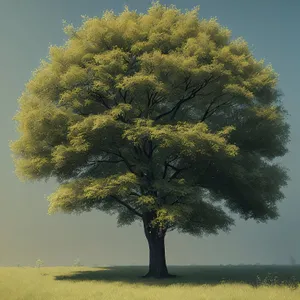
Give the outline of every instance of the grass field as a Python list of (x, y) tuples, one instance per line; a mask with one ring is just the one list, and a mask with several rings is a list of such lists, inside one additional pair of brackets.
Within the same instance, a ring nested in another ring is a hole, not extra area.
[(300, 300), (300, 266), (205, 266), (169, 267), (170, 273), (178, 275), (177, 278), (158, 280), (140, 278), (146, 271), (147, 267), (131, 267), (90, 268), (84, 267), (44, 267), (40, 268), (26, 267), (0, 267), (0, 300), (7, 300), (80, 300), (94, 300), (155, 300), (160, 299), (169, 300), (235, 300), (239, 299), (248, 300), (269, 300), (273, 299), (284, 300)]

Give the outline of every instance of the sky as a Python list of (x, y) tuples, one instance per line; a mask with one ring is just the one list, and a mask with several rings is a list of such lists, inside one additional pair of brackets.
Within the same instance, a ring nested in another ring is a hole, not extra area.
[[(18, 108), (17, 101), (41, 60), (47, 57), (50, 45), (63, 45), (67, 38), (63, 31), (62, 19), (79, 27), (82, 21), (81, 15), (101, 17), (105, 10), (113, 10), (118, 14), (124, 10), (124, 5), (128, 5), (130, 10), (136, 10), (140, 13), (145, 13), (151, 4), (148, 0), (7, 0), (0, 0), (0, 139), (0, 186), (1, 190), (0, 205), (0, 266), (33, 266), (39, 257), (48, 266), (71, 265), (77, 257), (85, 266), (100, 265), (148, 265), (148, 247), (141, 225), (137, 223), (127, 227), (118, 228), (115, 216), (110, 216), (100, 211), (94, 211), (77, 216), (59, 213), (51, 216), (47, 214), (48, 204), (46, 197), (56, 190), (58, 186), (54, 179), (47, 182), (23, 183), (16, 177), (8, 141), (17, 139), (16, 124), (12, 119)], [(254, 221), (243, 221), (236, 216), (236, 224), (229, 233), (221, 233), (217, 235), (199, 238), (173, 232), (167, 234), (166, 241), (167, 261), (168, 265), (182, 265), (195, 264), (204, 265), (227, 264), (288, 264), (291, 254), (300, 264), (299, 214), (300, 204), (299, 200), (300, 186), (298, 179), (300, 174), (300, 161), (298, 155), (300, 148), (300, 107), (299, 96), (300, 44), (299, 35), (300, 21), (299, 16), (300, 0), (185, 0), (161, 1), (162, 4), (173, 4), (183, 11), (200, 5), (199, 18), (217, 17), (220, 24), (232, 30), (233, 39), (241, 36), (248, 42), (256, 58), (272, 64), (274, 69), (279, 75), (279, 88), (284, 92), (283, 103), (290, 114), (288, 121), (291, 126), (291, 141), (289, 145), (290, 152), (279, 161), (288, 168), (291, 179), (284, 190), (286, 198), (279, 205), (280, 216), (278, 220), (258, 224)]]

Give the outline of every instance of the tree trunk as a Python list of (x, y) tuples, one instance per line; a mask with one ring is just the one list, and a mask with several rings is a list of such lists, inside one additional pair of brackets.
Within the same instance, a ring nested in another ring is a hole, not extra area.
[(166, 263), (165, 248), (165, 238), (166, 230), (156, 227), (151, 226), (151, 222), (152, 218), (150, 213), (144, 216), (143, 219), (144, 231), (148, 242), (149, 250), (149, 269), (147, 274), (142, 277), (164, 278), (175, 277), (174, 275), (169, 274)]

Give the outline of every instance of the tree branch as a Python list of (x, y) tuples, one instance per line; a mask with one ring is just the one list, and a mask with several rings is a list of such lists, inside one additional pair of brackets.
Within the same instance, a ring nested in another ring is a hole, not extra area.
[(174, 171), (175, 169), (175, 171), (171, 177), (170, 177), (168, 181), (169, 183), (172, 179), (176, 178), (177, 175), (184, 170), (186, 170), (190, 168), (188, 167), (182, 168), (178, 168), (171, 165), (167, 163), (167, 165), (173, 169)]
[(192, 91), (189, 96), (185, 98), (181, 98), (175, 105), (173, 108), (168, 111), (161, 114), (156, 117), (155, 120), (156, 121), (162, 118), (163, 117), (168, 115), (172, 113), (171, 119), (174, 119), (177, 111), (178, 111), (182, 104), (195, 97), (199, 91), (206, 87), (213, 77), (212, 75), (207, 79), (205, 79), (203, 83), (197, 88)]
[(100, 163), (104, 162), (105, 163), (116, 163), (123, 162), (123, 160), (98, 160), (94, 162)]
[(224, 106), (230, 103), (231, 101), (231, 99), (227, 101), (218, 105), (212, 109), (206, 117), (206, 119), (214, 114), (218, 109), (219, 108), (222, 106)]
[(165, 161), (164, 166), (165, 166), (162, 179), (165, 179), (167, 172), (168, 165)]
[(143, 216), (142, 214), (138, 212), (135, 208), (131, 207), (130, 205), (123, 201), (118, 198), (118, 197), (112, 195), (110, 196), (114, 199), (119, 203), (124, 206), (129, 210), (135, 214), (136, 215), (142, 218)]
[(229, 100), (224, 103), (218, 105), (211, 110), (210, 110), (212, 106), (216, 101), (218, 99), (227, 94), (225, 93), (223, 93), (219, 95), (213, 98), (213, 99), (208, 106), (200, 121), (201, 122), (203, 122), (209, 117), (220, 107), (229, 103), (231, 101)]
[(105, 102), (105, 101), (103, 96), (96, 92), (92, 91), (90, 91), (91, 94), (95, 96), (95, 100), (102, 104), (105, 108), (110, 109), (112, 108)]
[(175, 157), (167, 162), (168, 163), (170, 163), (174, 161), (180, 157), (177, 155), (175, 155)]
[(178, 199), (176, 200), (169, 205), (172, 205), (179, 204), (180, 203)]
[(119, 152), (117, 153), (110, 151), (109, 151), (102, 149), (99, 150), (108, 154), (112, 154), (121, 158), (121, 159), (123, 159), (118, 162), (123, 162), (125, 163), (127, 167), (130, 172), (136, 175), (137, 174), (133, 171), (132, 167), (136, 166), (134, 165), (130, 165), (127, 159), (124, 157), (119, 149), (117, 151)]
[(134, 165), (130, 165), (128, 161), (122, 154), (120, 150), (118, 150), (118, 153), (120, 154), (115, 154), (118, 156), (123, 159), (123, 160), (130, 172), (132, 172), (134, 175), (135, 173), (132, 168), (133, 166), (134, 168)]
[(128, 103), (126, 102), (126, 98), (127, 96), (128, 90), (125, 91), (124, 96), (122, 93), (121, 89), (119, 89), (119, 92), (121, 96), (123, 99), (124, 103)]
[(186, 83), (185, 91), (186, 91), (190, 88), (191, 82), (192, 84), (191, 76), (187, 77), (184, 83)]
[(142, 147), (143, 149), (144, 154), (149, 158), (147, 159), (151, 159), (154, 149), (155, 149), (158, 147), (156, 146), (153, 147), (152, 141), (147, 139), (145, 139)]
[(165, 161), (164, 164), (164, 168), (165, 166), (162, 179), (165, 179), (167, 173), (167, 169), (169, 164), (177, 159), (178, 159), (178, 155), (174, 155), (176, 156), (172, 159), (168, 161)]
[(162, 96), (157, 96), (158, 94), (158, 92), (156, 92), (155, 95), (152, 100), (152, 105), (151, 103), (150, 109), (151, 109), (162, 100), (166, 97)]

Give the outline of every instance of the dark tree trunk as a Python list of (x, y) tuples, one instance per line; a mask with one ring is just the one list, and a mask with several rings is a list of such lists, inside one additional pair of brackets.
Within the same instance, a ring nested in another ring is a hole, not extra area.
[(142, 277), (164, 278), (175, 277), (174, 275), (169, 274), (166, 263), (165, 248), (165, 238), (166, 230), (156, 227), (151, 226), (151, 222), (153, 218), (153, 214), (149, 213), (144, 215), (143, 219), (144, 231), (148, 242), (149, 250), (149, 269), (147, 274)]

